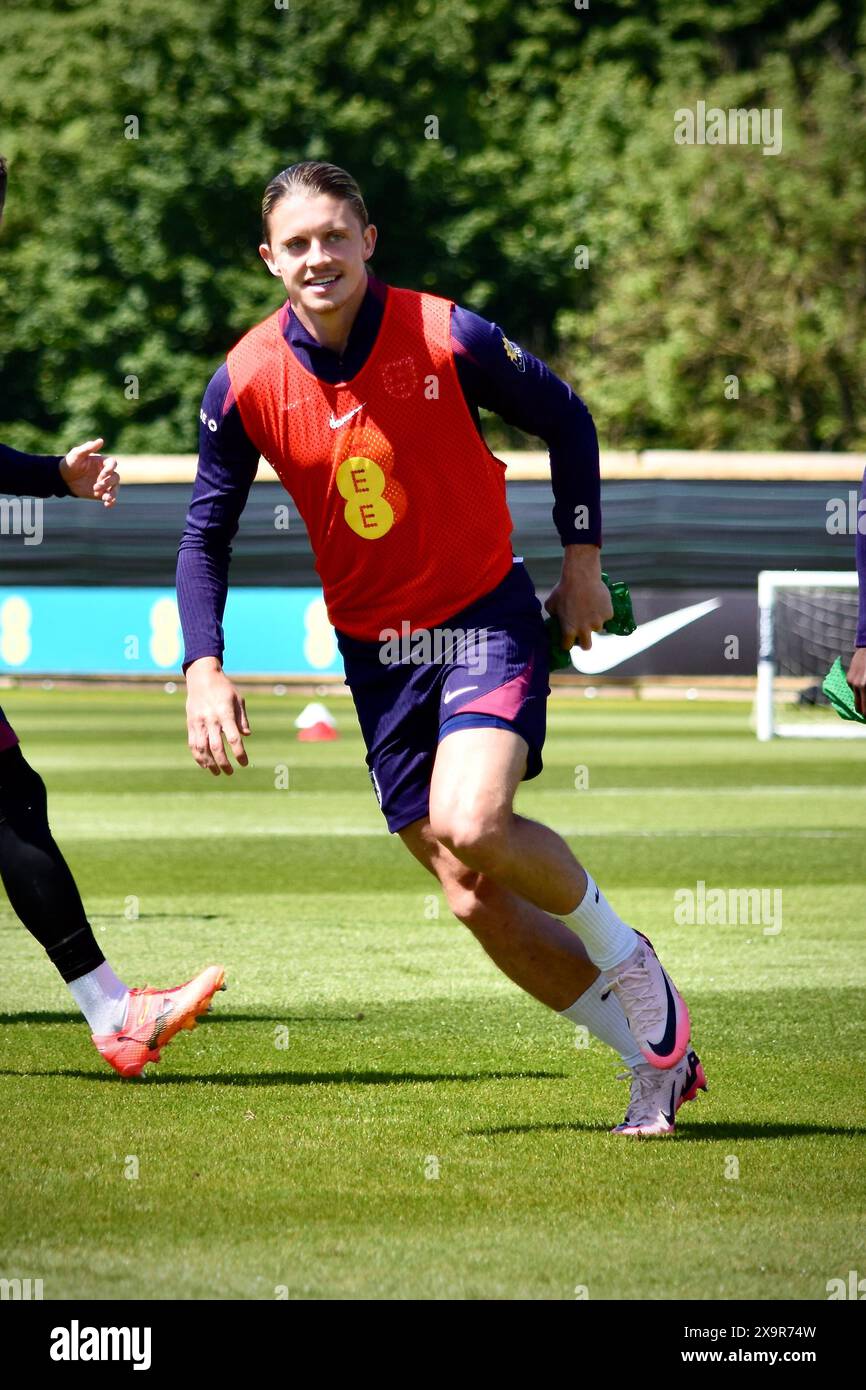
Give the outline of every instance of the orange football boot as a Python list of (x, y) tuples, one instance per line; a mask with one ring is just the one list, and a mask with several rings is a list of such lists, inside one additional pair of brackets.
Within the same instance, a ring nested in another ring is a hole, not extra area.
[(150, 988), (131, 989), (124, 1026), (116, 1033), (92, 1037), (92, 1041), (105, 1060), (124, 1078), (139, 1076), (146, 1064), (160, 1061), (161, 1051), (181, 1029), (195, 1029), (197, 1016), (209, 1010), (213, 993), (224, 988), (225, 967), (211, 965), (186, 984), (166, 990)]

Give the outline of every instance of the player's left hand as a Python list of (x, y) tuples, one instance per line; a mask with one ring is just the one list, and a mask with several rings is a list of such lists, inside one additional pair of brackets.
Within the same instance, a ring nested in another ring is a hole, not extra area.
[(561, 578), (546, 600), (545, 606), (548, 612), (557, 615), (562, 632), (563, 648), (569, 651), (575, 644), (588, 651), (591, 647), (593, 633), (601, 631), (604, 625), (614, 614), (610, 593), (601, 578), (601, 556), (599, 547), (588, 545), (572, 545), (565, 548)]
[(854, 693), (857, 712), (866, 717), (866, 647), (860, 647), (855, 649), (847, 674), (847, 680)]
[(101, 501), (105, 507), (109, 508), (115, 505), (120, 478), (116, 471), (117, 463), (115, 458), (103, 456), (99, 451), (104, 443), (103, 438), (97, 438), (74, 447), (67, 453), (60, 465), (61, 476), (72, 493), (77, 497)]

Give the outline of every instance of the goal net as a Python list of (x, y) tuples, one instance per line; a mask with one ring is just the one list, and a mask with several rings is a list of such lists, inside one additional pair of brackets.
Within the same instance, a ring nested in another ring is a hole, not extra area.
[(837, 656), (847, 669), (855, 644), (859, 598), (857, 573), (826, 571), (764, 571), (759, 574), (758, 591), (760, 632), (756, 700), (756, 727), (759, 740), (766, 741), (775, 736), (857, 738), (866, 736), (866, 726), (840, 719), (821, 691), (823, 680)]

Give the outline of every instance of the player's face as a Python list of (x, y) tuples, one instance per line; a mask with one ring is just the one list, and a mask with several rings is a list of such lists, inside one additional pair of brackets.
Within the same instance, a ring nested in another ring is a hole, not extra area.
[(376, 237), (375, 226), (363, 228), (349, 204), (328, 194), (294, 194), (278, 202), (269, 217), (269, 244), (261, 244), (259, 251), (272, 273), (281, 278), (293, 308), (301, 307), (309, 313), (319, 315), (337, 311), (362, 295), (366, 289), (365, 263), (373, 253)]

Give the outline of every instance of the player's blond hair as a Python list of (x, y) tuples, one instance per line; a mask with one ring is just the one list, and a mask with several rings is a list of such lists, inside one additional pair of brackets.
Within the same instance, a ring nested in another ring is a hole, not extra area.
[(262, 203), (262, 228), (264, 241), (269, 242), (269, 217), (276, 205), (285, 198), (297, 193), (308, 195), (327, 194), (348, 202), (363, 229), (369, 224), (369, 218), (362, 194), (356, 181), (347, 171), (333, 164), (321, 161), (308, 160), (291, 165), (272, 178), (265, 190)]

